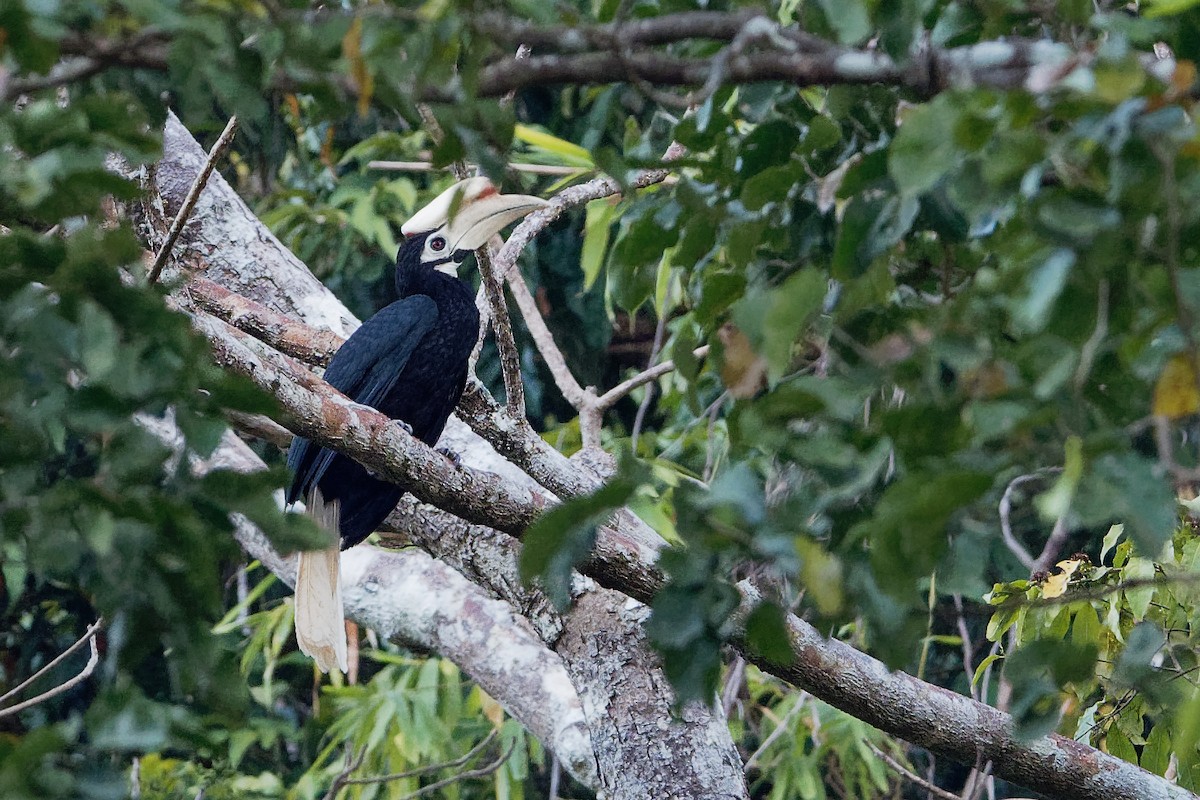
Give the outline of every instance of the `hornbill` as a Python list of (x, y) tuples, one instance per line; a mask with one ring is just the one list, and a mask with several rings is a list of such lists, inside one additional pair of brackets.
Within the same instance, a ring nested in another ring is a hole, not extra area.
[[(486, 178), (471, 178), (456, 183), (415, 214), (400, 228), (405, 237), (396, 258), (395, 283), (398, 299), (367, 320), (339, 349), (325, 370), (325, 380), (358, 403), (373, 407), (406, 425), (414, 437), (433, 447), (466, 386), (468, 360), (479, 335), (479, 318), (471, 288), (457, 276), (457, 269), (466, 256), (511, 222), (547, 204), (537, 197), (500, 194)], [(396, 505), (406, 488), (381, 479), (352, 459), (298, 436), (290, 447), (287, 462), (294, 475), (287, 496), (288, 504), (304, 499), (307, 513), (323, 528), (339, 536), (339, 544), (326, 550), (301, 552), (295, 589), (295, 626), (299, 648), (314, 659), (320, 670), (347, 669), (347, 649), (339, 577), (340, 550), (360, 543), (376, 529)]]

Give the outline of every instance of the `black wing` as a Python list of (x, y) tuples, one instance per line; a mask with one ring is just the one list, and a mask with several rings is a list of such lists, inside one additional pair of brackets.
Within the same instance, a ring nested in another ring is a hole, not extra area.
[[(342, 346), (333, 357), (324, 375), (326, 381), (358, 403), (374, 407), (389, 393), (421, 340), (433, 326), (438, 316), (437, 307), (432, 299), (424, 295), (415, 295), (390, 304), (366, 321)], [(294, 475), (287, 497), (288, 504), (301, 499), (318, 483), (335, 456), (334, 452), (302, 437), (295, 437), (288, 452), (287, 465)]]

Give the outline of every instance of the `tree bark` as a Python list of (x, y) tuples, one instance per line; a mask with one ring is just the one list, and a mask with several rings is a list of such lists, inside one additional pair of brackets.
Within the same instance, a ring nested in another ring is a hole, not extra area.
[[(644, 623), (649, 615), (649, 608), (615, 591), (602, 589), (586, 593), (575, 599), (566, 617), (565, 632), (557, 647), (580, 694), (599, 768), (601, 787), (613, 798), (636, 800), (647, 797), (685, 800), (746, 798), (748, 793), (741, 762), (719, 703), (710, 708), (698, 703), (687, 704), (676, 717), (674, 710), (675, 696), (644, 634)], [(637, 727), (642, 720), (652, 720), (655, 726), (650, 733)]]
[[(1186, 798), (1194, 795), (1129, 763), (1060, 736), (1049, 736), (1027, 742), (1015, 738), (1010, 717), (997, 710), (899, 672), (890, 672), (881, 663), (843, 643), (826, 639), (808, 624), (792, 615), (787, 621), (796, 658), (787, 666), (759, 664), (767, 670), (873, 725), (964, 763), (991, 760), (996, 776), (1016, 781), (1053, 797), (1086, 800)], [(527, 484), (473, 474), (453, 476), (420, 445), (372, 410), (337, 400), (326, 385), (304, 380), (305, 386), (289, 385), (288, 369), (262, 361), (248, 348), (217, 330), (213, 340), (243, 349), (245, 373), (280, 392), (278, 398), (302, 433), (327, 440), (380, 472), (420, 483), (433, 476), (452, 478), (453, 493), (430, 487), (424, 496), (455, 511), (463, 507), (471, 518), (520, 536), (522, 521), (534, 518), (553, 496), (536, 494)], [(661, 586), (664, 578), (653, 562), (657, 550), (632, 515), (624, 511), (601, 530), (597, 551), (581, 568), (602, 584), (645, 602)], [(185, 170), (179, 197), (185, 191), (204, 154), (173, 117), (167, 127), (167, 157), (157, 170)], [(514, 441), (529, 438), (518, 426), (511, 426), (496, 439), (515, 460), (535, 453), (543, 470), (559, 462), (543, 457), (545, 443), (512, 448)], [(207, 251), (223, 250), (230, 239), (218, 222), (192, 225), (193, 236), (202, 233)], [(579, 467), (568, 462), (554, 482), (562, 486), (586, 484)], [(282, 282), (275, 287), (280, 293), (289, 288), (285, 270), (248, 263), (242, 267), (250, 272), (269, 270)], [(219, 203), (236, 205), (241, 202), (227, 185), (214, 176)], [(722, 763), (719, 746), (706, 757), (714, 763)], [(753, 602), (753, 586), (744, 585), (747, 602)], [(273, 238), (259, 227), (255, 239)], [(497, 499), (516, 504), (499, 507), (492, 502)], [(271, 264), (268, 252), (259, 256), (263, 264)], [(288, 304), (266, 304), (277, 310)], [(290, 311), (304, 318), (302, 308)], [(266, 379), (255, 370), (271, 373)], [(324, 290), (313, 288), (310, 297)]]
[[(371, 547), (356, 547), (344, 553), (343, 574), (347, 616), (387, 636), (418, 643), (455, 661), (555, 751), (577, 778), (608, 796), (598, 784), (595, 757), (585, 738), (588, 729), (578, 716), (579, 700), (575, 687), (561, 685), (562, 661), (541, 639), (553, 641), (569, 628), (539, 593), (522, 587), (516, 572), (516, 541), (499, 531), (467, 525), (449, 514), (407, 501), (411, 522), (427, 542), (436, 540), (450, 563), (475, 579), (473, 583), (452, 567), (412, 550), (393, 552)], [(260, 306), (316, 326), (327, 325), (344, 337), (358, 322), (255, 217), (219, 175), (212, 176), (174, 258), (176, 265), (201, 274), (225, 289), (243, 291)], [(165, 133), (164, 158), (147, 177), (151, 200), (140, 209), (141, 233), (150, 246), (156, 246), (205, 154), (172, 114)], [(483, 471), (477, 479), (521, 498), (522, 514), (528, 500), (544, 496), (549, 503), (556, 499), (459, 421), (453, 418), (442, 441)], [(730, 785), (743, 784), (740, 764), (723, 756), (735, 751), (722, 717), (703, 716), (704, 735), (696, 736), (695, 759), (724, 765)], [(612, 709), (629, 716), (611, 722), (607, 729), (628, 739), (623, 746), (648, 752), (662, 722), (657, 705)], [(262, 536), (240, 524), (239, 541), (286, 581), (291, 579), (291, 563), (271, 554)], [(628, 668), (657, 671), (638, 628), (630, 628), (625, 642), (609, 642), (616, 651), (640, 651)], [(450, 469), (441, 482), (453, 489), (455, 471), (437, 455), (426, 475)], [(721, 752), (707, 750), (714, 726), (725, 734)], [(331, 347), (328, 337), (318, 337), (309, 355), (317, 359)], [(674, 763), (658, 761), (649, 771), (672, 776)], [(234, 313), (253, 314), (254, 310), (227, 296)], [(196, 323), (211, 328), (224, 324), (202, 314)], [(690, 796), (690, 785), (682, 784), (666, 796)], [(477, 533), (469, 541), (449, 535), (455, 529)], [(656, 791), (632, 789), (628, 797), (658, 796)], [(227, 442), (220, 452), (236, 455), (237, 444)], [(533, 624), (514, 612), (514, 606), (529, 615)], [(457, 541), (460, 547), (450, 550), (444, 544)], [(659, 673), (655, 685), (667, 685)], [(687, 719), (678, 728), (694, 727)]]

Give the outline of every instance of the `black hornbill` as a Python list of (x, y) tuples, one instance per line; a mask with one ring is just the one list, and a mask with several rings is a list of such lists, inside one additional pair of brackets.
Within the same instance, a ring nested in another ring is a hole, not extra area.
[[(406, 237), (396, 256), (395, 283), (399, 299), (369, 318), (339, 349), (325, 371), (325, 380), (349, 397), (406, 424), (416, 438), (433, 447), (464, 390), (469, 357), (479, 334), (479, 317), (470, 287), (457, 277), (457, 266), (473, 251), (508, 224), (546, 204), (537, 197), (499, 194), (486, 178), (472, 178), (456, 183), (419, 211), (400, 229)], [(307, 511), (324, 529), (338, 533), (340, 547), (300, 553), (296, 588), (296, 635), (301, 650), (313, 658), (322, 671), (346, 667), (347, 652), (339, 577), (339, 551), (364, 541), (390, 513), (406, 489), (379, 478), (352, 459), (297, 436), (289, 450), (287, 462), (295, 476), (286, 497), (289, 504), (304, 499)]]

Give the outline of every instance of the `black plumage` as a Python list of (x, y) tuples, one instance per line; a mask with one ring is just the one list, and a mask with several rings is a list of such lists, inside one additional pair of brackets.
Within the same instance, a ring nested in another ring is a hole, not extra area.
[[(471, 290), (464, 281), (438, 270), (438, 266), (463, 259), (465, 252), (449, 254), (443, 260), (421, 261), (430, 232), (409, 236), (398, 251), (395, 277), (398, 299), (367, 320), (338, 350), (325, 372), (325, 380), (350, 398), (407, 424), (415, 437), (431, 446), (437, 442), (465, 387), (468, 359), (479, 334), (479, 317)], [(298, 436), (292, 443), (287, 461), (295, 476), (286, 497), (289, 503), (305, 499), (316, 486), (326, 502), (340, 502), (339, 536), (342, 550), (363, 541), (388, 516), (406, 489), (376, 477), (352, 459)]]
[[(457, 265), (506, 225), (547, 204), (535, 196), (501, 195), (485, 177), (474, 177), (455, 183), (414, 215), (400, 228), (406, 237), (397, 255), (395, 278), (398, 299), (365, 322), (336, 353), (324, 375), (327, 381), (352, 399), (407, 424), (415, 437), (431, 446), (436, 443), (465, 386), (469, 356), (478, 338), (479, 317), (470, 288), (456, 276)], [(340, 576), (340, 550), (362, 542), (389, 515), (406, 488), (380, 479), (353, 460), (303, 438), (295, 439), (287, 459), (295, 476), (287, 494), (288, 503), (304, 500), (306, 513), (322, 528), (337, 535), (337, 545), (299, 554), (295, 585), (295, 628), (298, 645), (322, 671), (349, 668)]]

